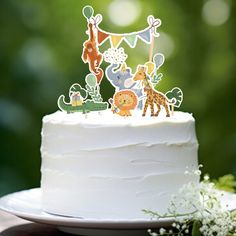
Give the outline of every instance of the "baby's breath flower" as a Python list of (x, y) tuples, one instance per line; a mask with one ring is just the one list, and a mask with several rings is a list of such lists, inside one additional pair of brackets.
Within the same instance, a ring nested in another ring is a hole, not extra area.
[(160, 234), (161, 235), (165, 234), (166, 230), (164, 228), (160, 228), (159, 230)]
[(194, 174), (200, 176), (201, 175), (201, 171), (200, 170), (196, 170), (195, 169)]
[(188, 226), (185, 224), (184, 224), (182, 225), (182, 229), (184, 229)]
[[(189, 234), (189, 227), (191, 222), (199, 222), (199, 229), (202, 235), (207, 236), (225, 236), (229, 234), (236, 236), (236, 212), (231, 212), (226, 210), (227, 208), (221, 204), (221, 200), (222, 194), (216, 190), (214, 183), (209, 182), (209, 176), (205, 175), (203, 181), (199, 183), (190, 182), (179, 189), (178, 194), (172, 196), (169, 208), (168, 207), (169, 214), (176, 220), (171, 226), (179, 231), (178, 235), (183, 235), (183, 233)], [(154, 236), (166, 234), (170, 234), (174, 231), (167, 231), (161, 227), (158, 234), (151, 233), (150, 235)], [(186, 172), (194, 175), (199, 175), (201, 170), (192, 171), (186, 170), (185, 174)], [(163, 218), (160, 214), (159, 219)]]
[(209, 175), (204, 175), (204, 180), (207, 181), (209, 180)]
[(159, 235), (155, 232), (153, 232), (152, 231), (151, 236), (157, 236)]

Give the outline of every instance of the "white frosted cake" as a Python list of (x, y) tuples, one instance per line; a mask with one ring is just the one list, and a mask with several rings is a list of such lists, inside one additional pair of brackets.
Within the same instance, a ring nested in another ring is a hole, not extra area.
[(162, 213), (166, 212), (171, 195), (177, 192), (182, 185), (191, 181), (198, 181), (197, 175), (185, 175), (186, 168), (191, 169), (198, 169), (197, 153), (198, 149), (198, 144), (195, 133), (195, 121), (191, 114), (182, 112), (174, 112), (173, 116), (167, 118), (161, 115), (157, 117), (142, 117), (138, 111), (131, 117), (114, 116), (110, 110), (99, 112), (92, 112), (86, 115), (79, 113), (69, 114), (59, 111), (43, 118), (41, 155), (42, 153), (42, 165), (41, 169), (42, 175), (41, 183), (42, 195), (42, 206), (45, 211), (55, 214), (75, 217), (124, 219), (149, 218), (149, 216), (144, 214), (142, 209), (148, 209), (158, 211)]

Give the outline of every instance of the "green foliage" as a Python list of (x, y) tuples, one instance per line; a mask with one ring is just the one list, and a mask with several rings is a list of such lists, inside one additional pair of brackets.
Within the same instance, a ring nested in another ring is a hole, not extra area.
[(223, 190), (229, 192), (235, 193), (236, 191), (236, 180), (234, 176), (230, 174), (229, 174), (218, 178), (218, 180), (214, 180), (211, 182), (215, 183), (216, 188), (220, 190)]
[(201, 236), (200, 230), (199, 230), (201, 226), (201, 222), (197, 221), (195, 221), (193, 222), (192, 231), (192, 236)]
[(100, 93), (98, 88), (94, 87), (90, 87), (89, 85), (85, 85), (86, 88), (93, 101), (98, 102), (102, 102), (103, 100)]
[(103, 100), (101, 95), (100, 92), (99, 86), (97, 85), (96, 78), (93, 74), (88, 74), (90, 75), (87, 75), (85, 79), (86, 83), (86, 85), (85, 86), (90, 96), (94, 102), (102, 102)]
[(172, 89), (171, 91), (169, 91), (165, 94), (170, 101), (172, 101), (174, 98), (174, 106), (176, 107), (180, 107), (181, 104), (183, 100), (183, 94), (181, 90), (182, 89), (176, 88)]
[(161, 73), (157, 73), (159, 74), (154, 74), (153, 78), (152, 76), (151, 78), (151, 82), (154, 86), (160, 82), (163, 76), (163, 74)]

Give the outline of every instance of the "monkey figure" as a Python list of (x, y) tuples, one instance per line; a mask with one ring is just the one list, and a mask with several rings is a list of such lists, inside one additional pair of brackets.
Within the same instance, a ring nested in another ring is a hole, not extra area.
[(103, 60), (102, 54), (99, 52), (98, 47), (98, 46), (93, 29), (93, 25), (90, 23), (88, 24), (89, 32), (89, 38), (88, 40), (84, 42), (83, 46), (84, 46), (83, 50), (82, 59), (85, 63), (89, 63), (89, 68), (90, 72), (94, 73), (97, 79), (97, 83), (100, 84), (104, 74), (103, 70), (100, 67), (101, 62), (102, 64), (102, 58)]

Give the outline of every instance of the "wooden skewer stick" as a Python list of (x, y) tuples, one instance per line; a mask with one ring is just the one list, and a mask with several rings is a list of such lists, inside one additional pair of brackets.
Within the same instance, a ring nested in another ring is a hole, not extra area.
[(154, 46), (154, 42), (155, 38), (153, 34), (152, 37), (152, 38), (150, 46), (149, 55), (149, 61), (152, 62), (153, 52)]
[(173, 117), (174, 114), (174, 105), (171, 105), (171, 113)]

